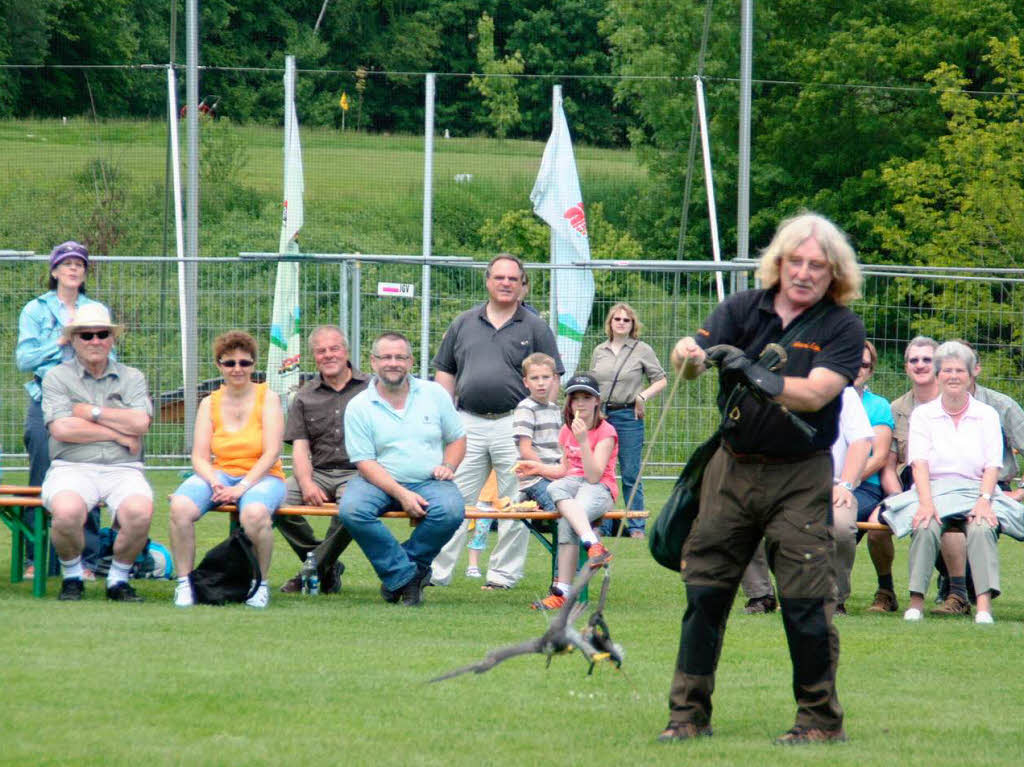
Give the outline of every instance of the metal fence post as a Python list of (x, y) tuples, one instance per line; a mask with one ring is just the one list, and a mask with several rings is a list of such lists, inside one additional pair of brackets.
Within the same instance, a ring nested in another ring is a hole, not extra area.
[(360, 366), (361, 354), (361, 265), (359, 261), (352, 261), (351, 292), (352, 331), (350, 339), (350, 358), (356, 361), (357, 366)]
[(339, 266), (339, 325), (349, 340), (350, 346), (353, 341), (350, 324), (349, 296), (350, 284), (350, 271), (348, 261), (342, 261)]

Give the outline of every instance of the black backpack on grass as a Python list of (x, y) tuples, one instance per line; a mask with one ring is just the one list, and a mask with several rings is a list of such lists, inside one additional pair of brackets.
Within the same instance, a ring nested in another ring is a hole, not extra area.
[(234, 602), (244, 602), (255, 594), (262, 577), (252, 544), (242, 528), (236, 528), (227, 539), (208, 551), (200, 563), (190, 575), (195, 602), (199, 604), (221, 605)]

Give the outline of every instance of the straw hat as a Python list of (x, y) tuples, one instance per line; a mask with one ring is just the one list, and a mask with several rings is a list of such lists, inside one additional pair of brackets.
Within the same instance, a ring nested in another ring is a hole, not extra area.
[(69, 339), (80, 330), (89, 329), (105, 328), (111, 330), (115, 338), (119, 337), (123, 331), (123, 326), (114, 324), (111, 319), (109, 311), (102, 303), (94, 302), (80, 307), (77, 311), (74, 320), (63, 328), (63, 335)]

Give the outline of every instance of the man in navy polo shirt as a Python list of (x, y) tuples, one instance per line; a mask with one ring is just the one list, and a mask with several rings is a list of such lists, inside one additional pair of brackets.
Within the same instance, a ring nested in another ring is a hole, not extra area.
[[(528, 394), (522, 379), (522, 361), (533, 352), (543, 352), (555, 359), (559, 375), (564, 373), (554, 336), (542, 319), (521, 306), (525, 270), (520, 260), (506, 253), (491, 260), (486, 272), (489, 301), (460, 314), (450, 325), (433, 360), (436, 370), (435, 380), (454, 397), (467, 435), (466, 457), (455, 478), (466, 504), (474, 505), (492, 468), (497, 476), (499, 496), (516, 497), (519, 483), (512, 469), (519, 457), (513, 432), (513, 410)], [(523, 575), (529, 532), (519, 520), (503, 520), (498, 522), (498, 541), (491, 554), (484, 590), (510, 589)], [(467, 526), (463, 523), (433, 563), (433, 584), (447, 585), (464, 544)]]

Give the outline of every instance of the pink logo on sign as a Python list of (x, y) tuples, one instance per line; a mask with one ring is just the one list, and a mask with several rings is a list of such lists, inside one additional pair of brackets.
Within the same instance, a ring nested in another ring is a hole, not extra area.
[(587, 228), (584, 210), (582, 201), (566, 211), (562, 216), (569, 220), (570, 226), (584, 236), (587, 236)]

